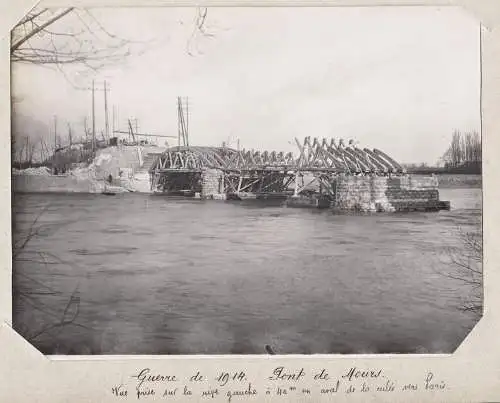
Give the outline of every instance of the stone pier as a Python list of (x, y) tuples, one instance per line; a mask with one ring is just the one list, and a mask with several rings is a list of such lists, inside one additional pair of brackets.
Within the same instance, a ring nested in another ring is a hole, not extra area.
[(347, 211), (386, 212), (421, 210), (438, 210), (443, 207), (442, 202), (439, 201), (438, 180), (436, 176), (417, 176), (402, 175), (398, 176), (340, 176), (335, 179), (335, 199), (331, 206), (336, 210)]
[(224, 172), (219, 169), (203, 169), (201, 177), (201, 198), (206, 199), (215, 199), (220, 200), (226, 198), (224, 186)]

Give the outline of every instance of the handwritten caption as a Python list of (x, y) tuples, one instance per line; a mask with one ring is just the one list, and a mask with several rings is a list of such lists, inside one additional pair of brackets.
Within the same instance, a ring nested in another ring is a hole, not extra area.
[(354, 367), (349, 368), (343, 373), (336, 375), (331, 374), (324, 368), (313, 371), (307, 371), (303, 368), (296, 369), (279, 366), (264, 375), (264, 379), (259, 379), (259, 387), (254, 385), (255, 380), (250, 379), (245, 370), (233, 371), (219, 371), (215, 377), (202, 374), (199, 370), (186, 378), (173, 374), (156, 373), (149, 368), (140, 369), (130, 377), (130, 382), (117, 384), (111, 387), (111, 394), (118, 399), (150, 400), (173, 399), (214, 400), (231, 402), (239, 400), (257, 400), (261, 396), (282, 398), (286, 400), (294, 397), (298, 398), (344, 394), (378, 393), (382, 394), (394, 392), (435, 392), (444, 391), (448, 388), (447, 384), (431, 371), (426, 372), (422, 377), (405, 382), (397, 381), (384, 373), (383, 369), (358, 368)]

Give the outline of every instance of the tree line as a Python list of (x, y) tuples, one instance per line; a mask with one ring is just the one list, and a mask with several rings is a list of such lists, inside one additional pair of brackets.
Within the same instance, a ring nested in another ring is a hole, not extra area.
[(482, 147), (481, 138), (478, 132), (475, 131), (462, 133), (458, 130), (454, 131), (450, 145), (443, 157), (446, 167), (456, 167), (480, 163), (482, 160)]

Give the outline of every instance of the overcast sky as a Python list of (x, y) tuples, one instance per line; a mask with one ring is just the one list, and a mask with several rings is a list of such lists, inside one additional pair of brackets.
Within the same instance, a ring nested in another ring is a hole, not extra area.
[[(71, 121), (76, 132), (81, 131), (83, 118), (91, 114), (91, 92), (75, 89), (74, 85), (88, 86), (93, 78), (99, 83), (106, 79), (111, 89), (108, 103), (118, 109), (117, 126), (125, 131), (127, 117), (137, 117), (140, 131), (159, 134), (177, 135), (176, 96), (190, 97), (190, 143), (194, 145), (219, 145), (224, 141), (239, 139), (242, 148), (295, 151), (290, 141), (306, 136), (355, 138), (362, 146), (380, 148), (400, 162), (436, 162), (446, 149), (454, 129), (465, 131), (480, 129), (479, 93), (480, 85), (479, 23), (461, 9), (453, 7), (321, 8), (209, 8), (206, 22), (206, 32), (214, 36), (193, 35), (196, 8), (91, 9), (92, 14), (112, 33), (123, 38), (153, 41), (145, 54), (134, 53), (124, 62), (96, 73), (81, 75), (81, 67), (68, 68), (65, 74), (38, 66), (14, 65), (12, 76), (13, 94), (20, 100), (14, 111), (49, 125), (57, 114), (60, 127)], [(97, 92), (97, 131), (104, 127), (102, 93)], [(76, 21), (69, 17), (60, 21), (51, 28), (61, 33), (73, 28)]]

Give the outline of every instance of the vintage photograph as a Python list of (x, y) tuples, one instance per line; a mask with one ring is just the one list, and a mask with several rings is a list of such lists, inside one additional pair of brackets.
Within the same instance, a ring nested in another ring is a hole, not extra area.
[(34, 8), (16, 24), (11, 34), (12, 246), (13, 329), (44, 354), (51, 355), (412, 354), (453, 353), (480, 319), (483, 311), (482, 236), (481, 50), (481, 23), (459, 7), (246, 7)]

